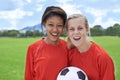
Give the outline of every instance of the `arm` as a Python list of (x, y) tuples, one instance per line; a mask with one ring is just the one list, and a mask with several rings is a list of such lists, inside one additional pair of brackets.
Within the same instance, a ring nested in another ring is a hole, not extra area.
[(33, 80), (33, 75), (34, 77), (33, 72), (33, 56), (32, 51), (33, 51), (31, 47), (29, 47), (27, 53), (26, 58), (26, 62), (25, 73), (24, 80)]
[(108, 55), (104, 54), (100, 56), (99, 59), (99, 68), (100, 76), (100, 80), (115, 80), (114, 69), (114, 65), (112, 60)]

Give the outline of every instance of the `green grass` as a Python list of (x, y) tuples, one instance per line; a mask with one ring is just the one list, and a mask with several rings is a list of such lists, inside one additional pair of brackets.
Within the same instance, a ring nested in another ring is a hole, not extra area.
[[(40, 38), (0, 38), (0, 80), (23, 80), (24, 75), (24, 71), (25, 63), (26, 53), (28, 45), (34, 42)], [(97, 43), (103, 47), (109, 54), (112, 58), (114, 62), (115, 66), (115, 68), (116, 80), (120, 80), (119, 73), (120, 75), (120, 67), (119, 58), (118, 58), (120, 55), (120, 38), (118, 37), (109, 37), (103, 36), (105, 37), (93, 37), (92, 39)]]
[(23, 80), (24, 70), (25, 64), (25, 60), (27, 48), (29, 44), (37, 40), (39, 38), (0, 38), (0, 80)]

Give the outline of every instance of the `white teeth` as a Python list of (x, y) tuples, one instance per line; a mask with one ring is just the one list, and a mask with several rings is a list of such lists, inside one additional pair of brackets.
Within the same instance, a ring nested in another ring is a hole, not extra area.
[(76, 36), (72, 38), (75, 40), (78, 40), (82, 37)]
[(78, 37), (73, 37), (76, 39), (81, 38), (77, 36)]
[(52, 33), (53, 36), (57, 36), (57, 33)]

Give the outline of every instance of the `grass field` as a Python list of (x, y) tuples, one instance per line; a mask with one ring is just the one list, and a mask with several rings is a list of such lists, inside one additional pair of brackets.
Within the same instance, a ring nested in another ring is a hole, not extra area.
[[(24, 70), (25, 64), (25, 60), (27, 48), (30, 43), (34, 42), (40, 38), (0, 38), (0, 80), (23, 80)], [(120, 75), (119, 77), (120, 71), (120, 65), (119, 61), (120, 51), (120, 37), (108, 37), (104, 36), (106, 37), (93, 37), (92, 39), (104, 48), (105, 48), (108, 53), (109, 53), (113, 60), (115, 65), (115, 68), (116, 80), (120, 80)]]

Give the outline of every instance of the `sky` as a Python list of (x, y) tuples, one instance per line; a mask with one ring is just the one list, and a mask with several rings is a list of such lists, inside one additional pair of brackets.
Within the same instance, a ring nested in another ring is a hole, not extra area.
[(11, 29), (16, 29), (18, 30), (23, 28), (27, 26), (33, 26), (41, 23), (41, 18), (43, 13), (47, 6), (58, 6), (65, 10), (68, 16), (72, 14), (79, 13), (85, 15), (87, 17), (89, 24), (90, 27), (93, 27), (95, 25), (100, 25), (104, 28), (106, 28), (112, 26), (116, 23), (120, 24), (120, 0), (0, 0), (0, 30)]

